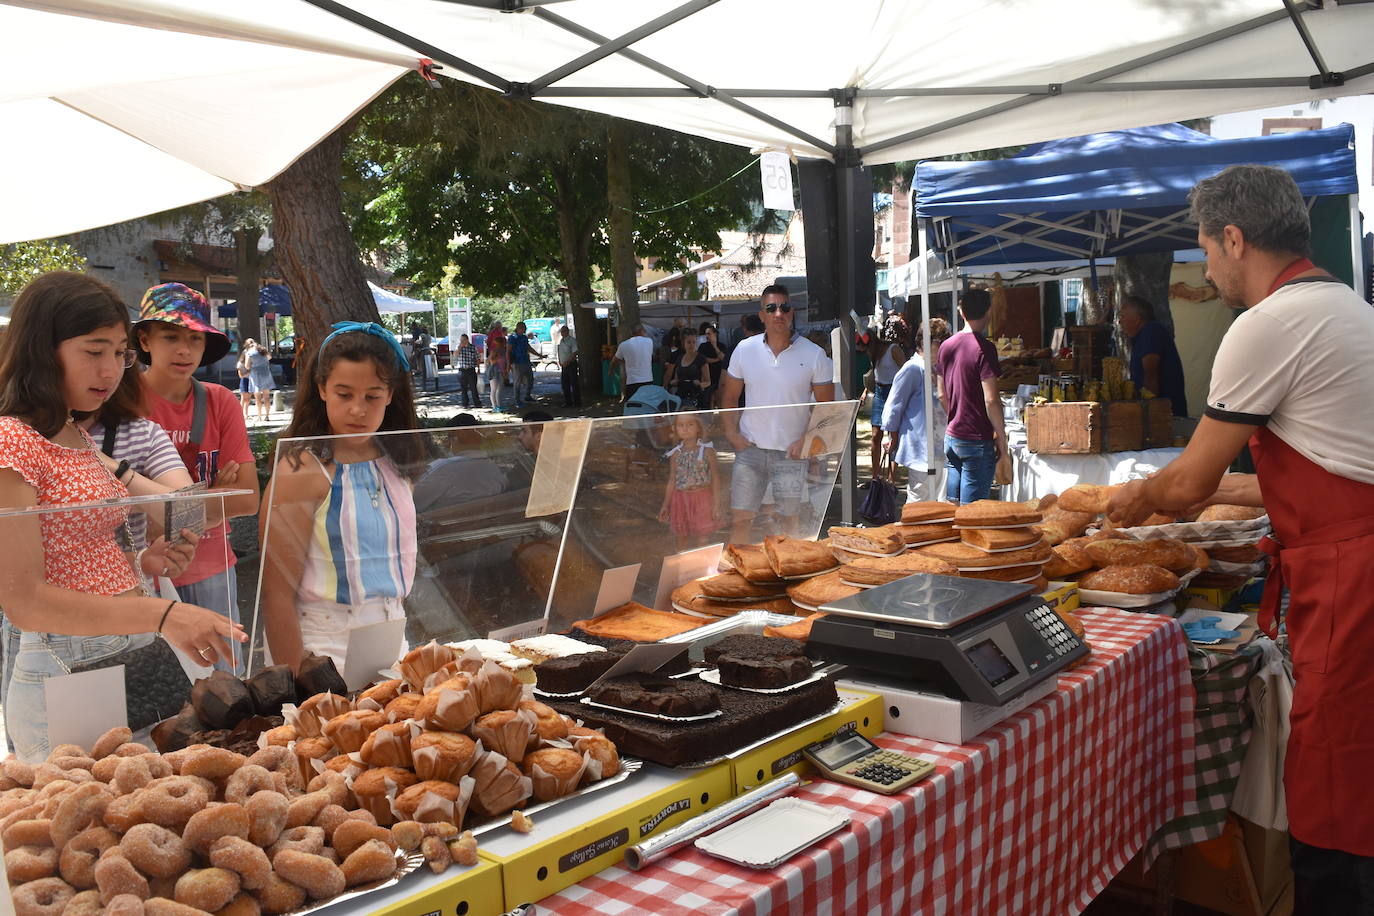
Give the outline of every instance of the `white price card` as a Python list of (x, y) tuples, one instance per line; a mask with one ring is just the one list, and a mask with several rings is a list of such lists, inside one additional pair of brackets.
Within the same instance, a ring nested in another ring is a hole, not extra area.
[(609, 569), (604, 572), (594, 609), (594, 615), (598, 615), (627, 603), (632, 599), (635, 586), (642, 564), (638, 563), (630, 565)]
[(671, 610), (671, 594), (674, 589), (693, 580), (716, 572), (722, 550), (724, 544), (713, 544), (665, 557), (660, 576), (654, 607), (660, 610)]
[(377, 680), (379, 671), (394, 667), (401, 656), (401, 650), (404, 640), (406, 620), (402, 618), (350, 628), (346, 645), (343, 678), (348, 690), (358, 690)]
[(765, 208), (788, 211), (794, 210), (794, 196), (790, 157), (784, 152), (768, 151), (761, 154), (760, 159), (762, 191)]
[(55, 747), (60, 744), (75, 744), (88, 749), (109, 729), (127, 724), (125, 681), (125, 665), (114, 665), (106, 668), (46, 678), (43, 682), (48, 725), (49, 747)]

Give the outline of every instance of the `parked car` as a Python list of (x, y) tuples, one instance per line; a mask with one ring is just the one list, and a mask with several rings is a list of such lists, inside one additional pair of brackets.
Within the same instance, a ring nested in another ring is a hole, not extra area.
[(435, 349), (438, 368), (442, 370), (448, 368), (451, 360), (451, 355), (449, 341), (447, 337), (434, 338), (433, 342)]

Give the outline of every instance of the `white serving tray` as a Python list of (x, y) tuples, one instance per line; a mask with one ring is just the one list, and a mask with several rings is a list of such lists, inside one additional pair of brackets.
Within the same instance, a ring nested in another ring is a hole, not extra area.
[(774, 868), (806, 848), (849, 825), (849, 816), (833, 809), (787, 797), (777, 800), (761, 810), (696, 841), (695, 846), (704, 852), (743, 866), (762, 869)]

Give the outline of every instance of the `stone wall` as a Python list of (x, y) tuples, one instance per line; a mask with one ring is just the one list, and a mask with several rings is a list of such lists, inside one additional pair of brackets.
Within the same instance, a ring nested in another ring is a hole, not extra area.
[(144, 220), (135, 220), (75, 234), (64, 239), (87, 259), (87, 273), (111, 285), (121, 296), (127, 306), (136, 310), (144, 292), (159, 281), (159, 265), (152, 246), (153, 239), (158, 237), (156, 228)]

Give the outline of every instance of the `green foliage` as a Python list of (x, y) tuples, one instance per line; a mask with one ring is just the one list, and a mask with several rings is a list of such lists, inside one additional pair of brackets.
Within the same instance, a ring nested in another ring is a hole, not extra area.
[[(415, 80), (403, 80), (365, 112), (345, 155), (345, 200), (360, 247), (381, 252), (392, 267), (422, 285), (437, 289), (456, 280), (445, 272), (454, 267), (461, 286), (485, 297), (510, 298), (542, 270), (561, 273), (573, 261), (610, 273), (606, 235), (606, 116), (563, 107), (514, 100), (456, 81), (444, 81), (440, 89), (425, 89)], [(752, 158), (746, 150), (636, 123), (632, 125), (636, 255), (682, 265), (719, 246), (719, 229), (739, 226), (749, 221), (759, 193), (757, 185), (746, 176), (720, 184)], [(512, 305), (482, 305), (494, 316)], [(563, 276), (564, 285), (575, 286), (580, 278)]]
[(60, 270), (83, 271), (87, 260), (68, 244), (49, 240), (39, 240), (0, 245), (0, 293), (16, 294), (31, 280), (44, 273)]

